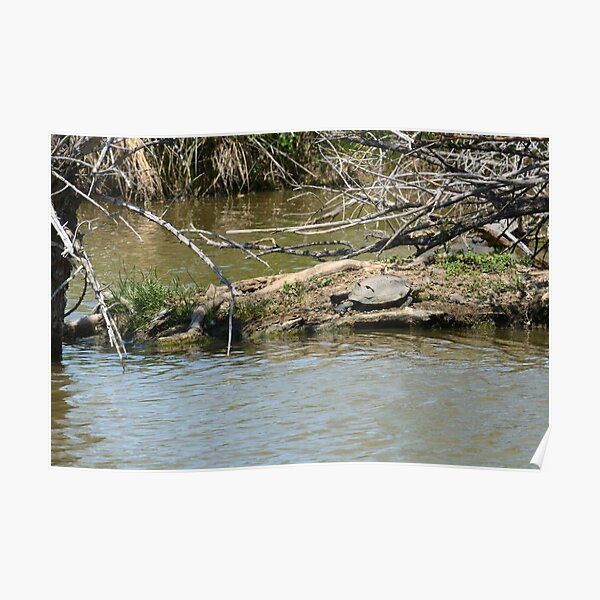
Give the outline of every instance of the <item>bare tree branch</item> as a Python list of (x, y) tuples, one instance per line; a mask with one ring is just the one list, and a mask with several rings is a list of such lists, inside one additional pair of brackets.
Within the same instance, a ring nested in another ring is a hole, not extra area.
[(85, 270), (86, 277), (93, 289), (108, 332), (110, 344), (117, 351), (121, 363), (124, 369), (127, 354), (126, 349), (117, 326), (112, 317), (106, 303), (102, 287), (97, 278), (93, 267), (85, 251), (78, 240), (73, 235), (60, 221), (53, 206), (51, 206), (51, 221), (52, 225), (63, 242), (64, 248), (63, 254), (69, 256), (74, 261), (82, 265)]
[(146, 209), (132, 204), (119, 198), (102, 195), (96, 195), (98, 199), (109, 202), (117, 206), (125, 208), (130, 211), (138, 214), (162, 227), (178, 239), (182, 243), (187, 246), (202, 259), (228, 289), (230, 293), (229, 327), (227, 355), (230, 354), (232, 335), (232, 327), (235, 298), (235, 291), (233, 286), (222, 272), (206, 254), (178, 229), (168, 222)]
[[(519, 217), (529, 221), (523, 224), (538, 237), (542, 232), (536, 225), (549, 214), (549, 198), (545, 192), (549, 183), (548, 139), (414, 132), (349, 131), (322, 133), (320, 140), (321, 156), (330, 169), (338, 174), (341, 186), (310, 186), (310, 190), (320, 190), (330, 197), (305, 225), (226, 231), (230, 235), (254, 233), (317, 235), (337, 232), (349, 228), (365, 228), (371, 224), (382, 224), (385, 232), (377, 243), (369, 242), (359, 247), (337, 249), (328, 255), (352, 257), (368, 252), (382, 252), (402, 245), (415, 247), (416, 254), (446, 243), (455, 237), (489, 224)], [(319, 252), (306, 252), (315, 259), (324, 258)], [(515, 246), (526, 252), (525, 239)], [(371, 235), (365, 230), (365, 238)]]

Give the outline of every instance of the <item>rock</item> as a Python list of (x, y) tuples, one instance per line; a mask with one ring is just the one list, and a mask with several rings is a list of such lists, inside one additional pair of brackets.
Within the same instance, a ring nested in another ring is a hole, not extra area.
[(466, 302), (465, 298), (461, 295), (457, 293), (453, 293), (449, 295), (449, 300), (454, 303), (461, 304), (466, 304)]

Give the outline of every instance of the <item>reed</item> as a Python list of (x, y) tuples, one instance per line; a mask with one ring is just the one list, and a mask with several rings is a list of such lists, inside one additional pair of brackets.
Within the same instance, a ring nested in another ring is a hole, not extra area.
[[(307, 182), (316, 183), (320, 175), (316, 174), (318, 158), (313, 143), (317, 134), (313, 132), (254, 135), (183, 138), (123, 138), (119, 143), (119, 148), (111, 149), (117, 158), (121, 147), (123, 154), (130, 153), (120, 167), (119, 177), (115, 179), (120, 195), (128, 199), (146, 201), (163, 200), (180, 196), (191, 198), (222, 194), (229, 195), (255, 191), (291, 188)], [(131, 150), (140, 146), (144, 146), (134, 154)]]

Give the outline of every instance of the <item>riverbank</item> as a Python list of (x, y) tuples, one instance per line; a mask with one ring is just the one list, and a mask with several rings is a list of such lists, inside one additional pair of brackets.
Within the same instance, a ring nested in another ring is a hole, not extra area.
[[(409, 262), (389, 262), (346, 260), (322, 263), (299, 272), (247, 279), (234, 283), (236, 295), (233, 323), (234, 338), (253, 339), (269, 336), (309, 333), (327, 330), (423, 327), (428, 328), (475, 328), (513, 327), (522, 328), (547, 327), (549, 319), (549, 270), (538, 269), (518, 262), (506, 254), (479, 255), (459, 253), (454, 255), (441, 254)], [(210, 286), (206, 291), (198, 291), (193, 298), (185, 297), (188, 312), (177, 306), (156, 307), (156, 316), (133, 331), (133, 339), (149, 343), (163, 349), (198, 343), (208, 339), (227, 337), (229, 322), (229, 293), (227, 288)], [(365, 311), (354, 305), (340, 311), (341, 302), (358, 281), (381, 274), (389, 274), (399, 276), (411, 286), (411, 305)], [(70, 339), (101, 332), (101, 319), (97, 314), (66, 325), (66, 337)]]

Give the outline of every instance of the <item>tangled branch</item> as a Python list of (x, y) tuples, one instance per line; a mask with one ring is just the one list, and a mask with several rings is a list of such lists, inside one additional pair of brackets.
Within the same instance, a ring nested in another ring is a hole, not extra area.
[[(93, 289), (108, 332), (110, 343), (116, 350), (123, 365), (126, 357), (126, 350), (117, 326), (111, 314), (93, 266), (83, 246), (83, 239), (76, 228), (73, 232), (58, 215), (55, 205), (60, 205), (66, 194), (70, 194), (71, 213), (75, 213), (78, 202), (88, 201), (116, 224), (115, 216), (139, 237), (139, 235), (120, 213), (120, 208), (140, 215), (166, 230), (193, 251), (219, 278), (228, 289), (230, 294), (228, 347), (226, 352), (229, 356), (231, 348), (235, 291), (231, 283), (209, 257), (194, 242), (161, 216), (157, 216), (146, 208), (105, 192), (115, 190), (122, 184), (131, 185), (129, 175), (122, 169), (137, 153), (159, 144), (173, 144), (174, 140), (153, 140), (136, 144), (127, 139), (64, 136), (60, 137), (54, 136), (51, 156), (52, 178), (62, 186), (51, 193), (51, 223), (62, 244), (62, 256), (68, 257), (74, 265), (78, 265), (76, 273), (83, 269), (86, 281)], [(53, 292), (50, 300), (54, 302), (59, 295), (63, 294), (74, 275), (70, 275)], [(112, 213), (103, 205), (108, 203), (116, 207), (117, 211)]]
[(92, 287), (108, 332), (110, 344), (118, 353), (121, 364), (124, 368), (124, 362), (127, 355), (126, 349), (118, 328), (110, 312), (101, 286), (98, 280), (91, 262), (80, 241), (60, 220), (53, 206), (51, 206), (51, 224), (61, 239), (64, 247), (63, 255), (69, 256), (72, 261), (79, 264), (84, 268), (87, 280)]
[[(292, 233), (303, 236), (324, 235), (351, 228), (365, 230), (365, 243), (357, 247), (350, 245), (322, 251), (307, 251), (303, 253), (321, 261), (325, 256), (352, 257), (369, 252), (379, 253), (400, 246), (411, 246), (416, 256), (445, 244), (457, 237), (495, 223), (511, 224), (512, 230), (501, 233), (516, 247), (533, 256), (537, 255), (549, 212), (549, 164), (548, 139), (420, 132), (342, 131), (321, 134), (319, 145), (322, 161), (338, 175), (340, 186), (304, 186), (327, 195), (329, 200), (304, 224), (292, 227), (237, 230), (227, 231), (230, 235), (256, 233)], [(369, 240), (373, 233), (366, 228), (373, 225), (380, 227), (376, 242)], [(338, 240), (320, 241), (321, 245), (338, 246)], [(276, 251), (294, 253), (294, 245)]]

